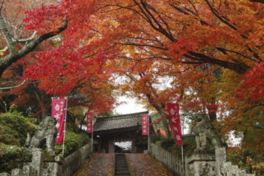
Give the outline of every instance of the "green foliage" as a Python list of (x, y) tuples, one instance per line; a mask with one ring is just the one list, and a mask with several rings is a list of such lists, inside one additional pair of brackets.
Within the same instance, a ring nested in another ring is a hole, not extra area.
[(0, 141), (5, 143), (6, 144), (10, 144), (19, 145), (20, 143), (19, 136), (18, 138), (19, 134), (16, 130), (15, 130), (7, 126), (0, 124)]
[[(181, 146), (177, 146), (174, 139), (172, 138), (164, 138), (160, 137), (156, 136), (158, 137), (152, 137), (151, 141), (154, 143), (155, 143), (163, 148), (168, 151), (174, 154), (175, 155), (181, 156)], [(190, 136), (192, 135), (188, 136), (184, 136), (183, 138), (183, 142), (184, 146), (183, 145), (184, 150), (184, 154), (186, 155), (190, 155), (194, 150), (196, 146), (194, 136)]]
[(6, 112), (8, 113), (4, 113), (0, 114), (0, 141), (5, 144), (16, 145), (22, 145), (24, 144), (26, 139), (27, 133), (33, 134), (36, 129), (37, 126), (34, 124), (32, 119), (22, 116), (20, 113), (16, 112)]
[(154, 143), (160, 143), (158, 142), (162, 140), (165, 138), (159, 135), (152, 135), (151, 138), (151, 142)]
[(19, 167), (20, 164), (22, 164), (22, 161), (29, 161), (31, 158), (31, 156), (29, 152), (24, 148), (14, 145), (8, 145), (1, 143), (0, 144), (0, 172), (8, 171), (9, 170), (16, 167)]
[(257, 152), (254, 150), (240, 148), (236, 147), (238, 148), (229, 148), (228, 151), (227, 159), (233, 163), (246, 170), (251, 173), (255, 173), (255, 174), (260, 176), (264, 175), (264, 157), (263, 153)]
[[(22, 166), (22, 161), (30, 161), (31, 159), (30, 153), (26, 149), (22, 147), (25, 144), (26, 137), (29, 132), (32, 136), (37, 128), (37, 124), (33, 123), (33, 119), (26, 117), (15, 111), (11, 111), (4, 113), (0, 114), (0, 142), (1, 140), (0, 147), (0, 172), (9, 171), (13, 168)], [(67, 125), (67, 130), (65, 140), (65, 156), (70, 154), (89, 142), (89, 136), (84, 132), (74, 132), (74, 128), (68, 128), (68, 126), (72, 126), (74, 123), (69, 121)], [(56, 153), (59, 154), (62, 149), (62, 145), (56, 145), (55, 148)], [(47, 157), (45, 154), (45, 159), (51, 159), (52, 161), (52, 156), (49, 156), (46, 151)]]
[[(68, 131), (66, 132), (65, 141), (65, 152), (64, 156), (66, 156), (70, 154), (78, 149), (89, 142), (89, 138), (88, 135), (83, 132), (79, 133), (76, 133), (72, 131)], [(58, 145), (54, 148), (56, 149), (56, 153), (60, 153), (62, 149), (62, 145)]]
[(9, 111), (11, 112), (1, 113), (0, 116), (0, 142), (1, 140), (0, 147), (0, 172), (10, 170), (11, 168), (18, 167), (21, 162), (21, 161), (30, 160), (30, 154), (25, 149), (20, 146), (24, 145), (26, 139), (27, 133), (33, 134), (36, 129), (36, 125), (34, 124), (32, 119), (23, 116), (19, 113), (15, 111)]

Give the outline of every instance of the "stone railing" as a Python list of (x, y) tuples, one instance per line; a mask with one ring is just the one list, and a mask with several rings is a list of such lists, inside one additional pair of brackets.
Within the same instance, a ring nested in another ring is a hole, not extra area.
[(170, 170), (176, 175), (179, 176), (184, 176), (184, 164), (182, 164), (181, 158), (179, 158), (157, 145), (152, 143), (151, 145), (150, 143), (150, 154), (156, 158), (156, 159), (162, 163)]
[(88, 156), (91, 153), (90, 144), (87, 144), (65, 158), (53, 161), (54, 162), (47, 162), (43, 160), (43, 153), (41, 149), (37, 148), (33, 148), (32, 151), (32, 161), (29, 163), (25, 163), (23, 167), (22, 168), (18, 168), (12, 169), (11, 174), (7, 173), (0, 173), (0, 176), (71, 176), (80, 166), (83, 162)]
[(190, 156), (185, 158), (185, 165), (186, 171), (185, 175), (188, 176), (254, 176), (254, 174), (247, 174), (245, 170), (239, 169), (238, 166), (234, 165), (230, 162), (226, 162), (226, 149), (224, 148), (217, 148), (216, 147), (215, 152), (211, 153), (199, 152), (195, 152)]
[(91, 151), (90, 146), (90, 144), (88, 144), (84, 146), (70, 155), (65, 158), (64, 159), (62, 163), (58, 165), (58, 172), (57, 176), (69, 176), (73, 175), (73, 173), (77, 171), (77, 170), (88, 156), (89, 155)]
[(156, 158), (156, 159), (162, 163), (177, 176), (254, 176), (254, 174), (250, 174), (246, 173), (246, 171), (239, 168), (231, 163), (226, 161), (226, 148), (219, 148), (215, 149), (215, 153), (203, 153), (195, 152), (191, 155), (187, 157), (185, 156), (184, 161), (185, 159), (184, 165), (180, 158), (174, 155), (157, 145), (152, 143), (150, 146), (150, 154)]

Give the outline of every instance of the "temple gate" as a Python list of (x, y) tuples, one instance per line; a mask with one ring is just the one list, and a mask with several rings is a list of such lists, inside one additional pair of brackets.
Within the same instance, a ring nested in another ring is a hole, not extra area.
[[(103, 152), (107, 153), (122, 152), (126, 152), (141, 153), (145, 150), (147, 150), (148, 144), (148, 136), (142, 136), (141, 125), (141, 119), (143, 114), (148, 114), (147, 110), (146, 112), (135, 113), (131, 114), (120, 115), (108, 117), (99, 117), (95, 118), (94, 129), (94, 152)], [(119, 147), (114, 145), (115, 142), (125, 142), (128, 141), (132, 141), (131, 151), (123, 151)]]

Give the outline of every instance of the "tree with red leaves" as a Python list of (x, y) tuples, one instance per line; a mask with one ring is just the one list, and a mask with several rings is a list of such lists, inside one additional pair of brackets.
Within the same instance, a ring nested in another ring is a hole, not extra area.
[[(33, 35), (22, 43), (17, 42), (12, 39), (11, 30), (3, 29), (2, 32), (8, 32), (8, 36), (13, 40), (6, 40), (8, 47), (0, 61), (1, 75), (11, 66), (18, 64), (23, 65), (24, 76), (19, 79), (34, 81), (35, 85), (42, 90), (51, 95), (64, 96), (70, 96), (70, 105), (85, 105), (97, 112), (102, 112), (109, 111), (112, 107), (114, 100), (111, 94), (112, 92), (111, 85), (108, 81), (112, 73), (107, 69), (106, 62), (107, 58), (111, 57), (115, 54), (115, 50), (108, 44), (108, 38), (102, 35), (92, 28), (97, 19), (92, 15), (94, 10), (94, 1), (70, 0), (64, 0), (59, 2), (51, 1), (44, 4), (37, 4), (31, 9), (25, 10), (25, 17), (23, 21), (24, 28), (27, 32), (32, 31)], [(8, 71), (4, 73), (4, 77), (9, 74)], [(6, 26), (7, 23), (0, 23)]]

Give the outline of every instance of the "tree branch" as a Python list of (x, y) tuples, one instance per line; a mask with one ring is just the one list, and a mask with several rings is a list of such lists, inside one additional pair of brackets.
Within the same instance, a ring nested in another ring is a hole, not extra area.
[(16, 51), (13, 40), (12, 41), (12, 37), (9, 32), (8, 29), (6, 22), (1, 13), (0, 16), (0, 30), (4, 37), (7, 44), (7, 46), (11, 55), (15, 54), (16, 52)]
[(26, 81), (27, 80), (23, 80), (22, 82), (17, 85), (12, 86), (0, 87), (0, 90), (7, 90), (16, 88), (22, 86)]
[(203, 54), (201, 53), (191, 51), (184, 55), (184, 56), (192, 60), (205, 63), (208, 63), (220, 66), (226, 68), (227, 68), (234, 71), (239, 74), (242, 74), (246, 72), (250, 67), (244, 64), (240, 63), (236, 63), (225, 61), (220, 60)]
[(52, 37), (57, 35), (63, 31), (67, 28), (68, 22), (67, 20), (64, 20), (62, 24), (59, 28), (54, 31), (52, 31), (37, 37), (26, 44), (18, 51), (14, 54), (11, 53), (4, 57), (0, 59), (0, 77), (1, 77), (3, 73), (10, 65), (29, 53), (35, 49), (39, 44), (48, 39)]
[(264, 3), (264, 0), (250, 0), (251, 2), (258, 3)]
[(218, 12), (212, 5), (209, 1), (210, 0), (205, 0), (205, 1), (213, 14), (222, 22), (231, 28), (235, 30), (237, 30), (237, 27), (231, 23), (229, 21), (226, 17), (220, 15)]
[(142, 47), (149, 47), (158, 49), (162, 50), (166, 50), (164, 51), (168, 50), (168, 48), (157, 46), (149, 44), (145, 44), (133, 43), (129, 42), (126, 42), (122, 43), (118, 43), (124, 45), (128, 45)]
[(27, 38), (23, 38), (19, 39), (13, 38), (14, 43), (15, 42), (24, 43), (28, 42), (32, 40), (36, 37), (37, 33), (35, 30), (31, 36)]

